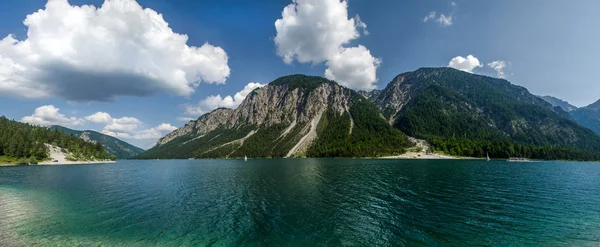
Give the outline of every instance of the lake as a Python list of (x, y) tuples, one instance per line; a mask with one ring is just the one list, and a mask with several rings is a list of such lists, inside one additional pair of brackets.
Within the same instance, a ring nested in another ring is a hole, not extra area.
[(554, 162), (509, 163), (504, 161), (434, 160), (304, 159), (251, 159), (246, 162), (239, 160), (193, 160), (119, 161), (115, 164), (97, 165), (0, 167), (0, 246), (38, 245), (95, 246), (314, 246), (509, 246), (600, 246), (600, 163)]

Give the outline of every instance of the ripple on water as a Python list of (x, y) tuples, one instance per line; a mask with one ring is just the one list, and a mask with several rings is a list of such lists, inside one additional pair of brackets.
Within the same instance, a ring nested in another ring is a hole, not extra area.
[(113, 166), (0, 167), (0, 246), (56, 245), (161, 246), (236, 245), (316, 245), (419, 246), (436, 245), (475, 246), (531, 245), (542, 246), (599, 246), (600, 237), (600, 163), (582, 163), (544, 162), (518, 165), (504, 162), (331, 159), (295, 159), (287, 160), (269, 159), (244, 162), (235, 160), (121, 161)]

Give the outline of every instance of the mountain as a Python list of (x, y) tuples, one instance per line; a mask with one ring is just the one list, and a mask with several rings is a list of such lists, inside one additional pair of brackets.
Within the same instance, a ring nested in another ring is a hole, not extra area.
[(541, 98), (554, 106), (559, 107), (566, 111), (570, 114), (574, 121), (583, 126), (590, 129), (596, 133), (596, 134), (600, 135), (600, 100), (586, 107), (578, 108), (572, 105), (567, 102), (551, 96), (542, 96)]
[(324, 78), (300, 75), (292, 75), (279, 78), (265, 86), (250, 93), (236, 109), (221, 108), (208, 113), (176, 130), (159, 140), (156, 146), (142, 154), (138, 158), (188, 158), (261, 157), (372, 157), (404, 153), (406, 147), (410, 146), (407, 137), (399, 131), (388, 125), (381, 115), (377, 107), (356, 92)]
[(494, 157), (524, 156), (533, 158), (556, 159), (577, 159), (582, 157), (596, 159), (600, 151), (600, 137), (572, 121), (570, 115), (559, 107), (555, 107), (534, 95), (524, 88), (512, 84), (506, 80), (468, 73), (450, 68), (424, 68), (411, 72), (400, 74), (383, 90), (369, 100), (377, 105), (389, 123), (410, 136), (426, 139), (433, 145), (435, 150), (455, 155), (482, 157), (487, 153)]
[(600, 135), (600, 100), (590, 105), (585, 107), (579, 108), (570, 112), (571, 115), (579, 124), (592, 130), (597, 134)]
[(25, 164), (35, 164), (39, 161), (50, 159), (50, 153), (49, 146), (62, 150), (69, 154), (69, 159), (90, 161), (91, 160), (101, 160), (110, 158), (102, 146), (97, 144), (91, 143), (75, 137), (56, 131), (52, 131), (43, 127), (34, 126), (8, 119), (2, 116), (0, 119), (0, 163)]
[(145, 151), (144, 150), (128, 143), (118, 139), (111, 136), (105, 135), (95, 131), (89, 130), (82, 131), (74, 130), (61, 126), (55, 125), (48, 128), (52, 130), (57, 130), (66, 134), (71, 135), (92, 143), (100, 143), (108, 153), (108, 154), (113, 155), (119, 159), (123, 159), (132, 158)]
[(559, 107), (563, 109), (563, 110), (567, 112), (571, 112), (577, 109), (577, 107), (572, 105), (571, 104), (567, 102), (552, 96), (540, 96), (540, 98), (541, 98), (555, 107)]

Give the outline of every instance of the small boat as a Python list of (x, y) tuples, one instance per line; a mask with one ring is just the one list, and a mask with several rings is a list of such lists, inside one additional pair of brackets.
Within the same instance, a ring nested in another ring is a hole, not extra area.
[(486, 153), (487, 159), (485, 160), (490, 161), (491, 160), (488, 153)]
[(244, 158), (244, 161), (247, 161), (248, 159), (246, 155)]
[(507, 161), (510, 162), (529, 162), (530, 160), (526, 158), (514, 157), (509, 158)]

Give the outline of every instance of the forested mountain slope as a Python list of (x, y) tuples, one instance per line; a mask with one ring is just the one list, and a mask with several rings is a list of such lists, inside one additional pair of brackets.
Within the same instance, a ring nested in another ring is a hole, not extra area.
[(110, 136), (94, 131), (90, 130), (80, 131), (71, 129), (61, 126), (54, 125), (50, 127), (51, 131), (55, 129), (68, 135), (72, 135), (79, 138), (89, 142), (96, 143), (100, 143), (108, 153), (109, 155), (113, 155), (119, 159), (125, 159), (132, 158), (145, 151), (144, 150), (114, 137)]
[(371, 100), (377, 105), (391, 124), (408, 135), (429, 140), (436, 150), (456, 155), (483, 157), (487, 153), (495, 157), (521, 156), (535, 158), (558, 159), (596, 159), (600, 150), (600, 138), (591, 131), (573, 122), (570, 115), (560, 108), (555, 107), (534, 95), (530, 94), (527, 89), (512, 84), (506, 80), (468, 73), (450, 68), (424, 68), (412, 72), (400, 74), (387, 87)]

